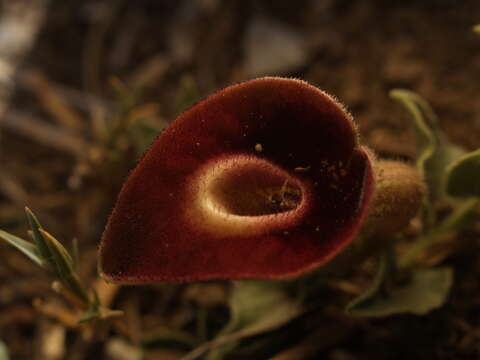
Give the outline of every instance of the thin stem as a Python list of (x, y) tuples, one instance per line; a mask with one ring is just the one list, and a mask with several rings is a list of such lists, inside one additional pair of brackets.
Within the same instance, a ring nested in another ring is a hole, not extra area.
[(433, 230), (426, 234), (418, 238), (416, 242), (403, 257), (399, 260), (399, 267), (406, 268), (412, 266), (415, 261), (421, 253), (422, 253), (434, 243), (436, 238), (452, 232), (458, 231), (461, 226), (470, 221), (479, 213), (478, 207), (480, 206), (480, 199), (471, 199), (455, 209), (449, 216), (442, 221), (442, 223)]

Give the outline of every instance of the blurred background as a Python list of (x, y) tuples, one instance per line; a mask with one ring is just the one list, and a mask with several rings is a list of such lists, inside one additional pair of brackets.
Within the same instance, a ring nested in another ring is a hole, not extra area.
[[(95, 285), (111, 307), (125, 311), (123, 319), (99, 331), (76, 326), (72, 309), (51, 290), (49, 276), (17, 251), (0, 242), (0, 360), (4, 343), (12, 359), (151, 359), (180, 359), (191, 349), (212, 337), (228, 320), (226, 301), (228, 285), (222, 282), (190, 285), (157, 285), (125, 288), (109, 287), (97, 280), (96, 270), (99, 239), (122, 182), (139, 157), (168, 122), (199, 99), (229, 84), (265, 75), (277, 75), (301, 78), (336, 96), (353, 113), (362, 135), (362, 141), (383, 156), (410, 160), (415, 154), (414, 140), (408, 129), (405, 112), (387, 96), (390, 89), (399, 87), (413, 90), (430, 102), (451, 141), (472, 150), (480, 145), (480, 37), (472, 32), (472, 26), (480, 22), (480, 1), (443, 0), (406, 1), (308, 0), (304, 1), (202, 0), (116, 0), (4, 0), (0, 4), (0, 228), (23, 237), (26, 232), (24, 205), (31, 207), (48, 230), (69, 247), (75, 237), (78, 242), (82, 282)], [(276, 359), (473, 359), (480, 355), (480, 227), (465, 234), (473, 244), (467, 250), (458, 249), (441, 259), (455, 266), (457, 279), (449, 304), (426, 317), (401, 316), (378, 320), (350, 321), (329, 315), (314, 326), (317, 336), (307, 352), (287, 352), (296, 342), (275, 347)], [(330, 289), (325, 293), (337, 302), (356, 291), (344, 283), (343, 289)], [(208, 329), (198, 329), (199, 318), (209, 313)], [(304, 326), (294, 330), (308, 336), (312, 327)], [(255, 359), (269, 358), (274, 355), (258, 355)]]

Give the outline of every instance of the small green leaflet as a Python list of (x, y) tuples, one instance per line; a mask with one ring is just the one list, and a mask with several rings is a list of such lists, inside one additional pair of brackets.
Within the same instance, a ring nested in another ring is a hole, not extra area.
[(414, 128), (418, 150), (417, 165), (418, 170), (419, 170), (423, 176), (427, 171), (427, 163), (434, 157), (437, 150), (437, 140), (435, 137), (434, 130), (437, 125), (437, 121), (436, 117), (428, 103), (412, 91), (400, 89), (394, 89), (390, 91), (390, 97), (398, 101), (404, 106), (411, 116), (413, 129)]
[(55, 276), (61, 281), (64, 286), (85, 303), (89, 305), (89, 298), (78, 277), (74, 270), (75, 265), (72, 257), (61, 243), (54, 237), (43, 229), (37, 218), (29, 208), (25, 208), (26, 216), (31, 229), (27, 232), (34, 242), (27, 241), (1, 230), (0, 231), (0, 238), (15, 247), (27, 256), (34, 262), (41, 267), (54, 272)]
[(408, 111), (412, 120), (412, 125), (416, 135), (418, 151), (417, 162), (417, 167), (420, 173), (425, 177), (433, 198), (437, 198), (441, 196), (443, 191), (443, 179), (446, 166), (465, 152), (464, 150), (450, 143), (439, 129), (437, 117), (428, 103), (422, 98), (412, 91), (400, 89), (395, 89), (390, 92), (390, 96), (401, 103)]
[(423, 206), (422, 215), (425, 230), (429, 230), (432, 226), (434, 221), (434, 215), (431, 210), (433, 202), (444, 197), (445, 193), (445, 173), (446, 167), (456, 159), (465, 153), (463, 149), (450, 143), (438, 127), (438, 121), (436, 116), (429, 104), (425, 100), (415, 93), (411, 91), (402, 89), (394, 89), (390, 91), (390, 96), (401, 103), (406, 109), (410, 115), (412, 122), (412, 126), (416, 135), (417, 149), (418, 153), (416, 163), (418, 170), (425, 180), (429, 189), (428, 198)]
[(8, 243), (16, 248), (23, 253), (39, 266), (43, 266), (42, 259), (37, 249), (36, 245), (29, 242), (18, 237), (8, 233), (0, 229), (0, 238), (4, 240)]
[(37, 218), (31, 210), (27, 207), (25, 207), (25, 212), (29, 225), (31, 229), (31, 236), (35, 244), (39, 254), (42, 259), (44, 264), (52, 264), (51, 255), (47, 245), (44, 240), (39, 231), (41, 225)]
[(53, 262), (53, 267), (57, 277), (62, 283), (80, 299), (89, 305), (90, 301), (89, 298), (80, 282), (78, 275), (74, 271), (74, 266), (73, 259), (63, 245), (49, 233), (42, 229), (39, 229), (40, 234), (44, 239), (52, 256)]

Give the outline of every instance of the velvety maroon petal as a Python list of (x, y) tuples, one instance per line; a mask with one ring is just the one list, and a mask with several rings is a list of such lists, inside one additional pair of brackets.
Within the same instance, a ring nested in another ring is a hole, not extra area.
[(113, 281), (131, 283), (155, 281), (189, 281), (215, 279), (257, 278), (270, 279), (291, 277), (318, 266), (327, 261), (348, 245), (360, 228), (367, 211), (374, 185), (370, 154), (357, 143), (357, 134), (350, 115), (330, 96), (303, 81), (279, 78), (263, 78), (238, 84), (219, 91), (178, 117), (160, 136), (134, 170), (124, 185), (104, 233), (101, 248), (101, 270), (104, 277)]

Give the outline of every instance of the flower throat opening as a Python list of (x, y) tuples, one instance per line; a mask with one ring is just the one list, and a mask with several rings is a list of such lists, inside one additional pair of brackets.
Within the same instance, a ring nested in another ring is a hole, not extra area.
[(229, 161), (225, 164), (217, 164), (211, 174), (212, 178), (208, 187), (207, 196), (211, 205), (221, 212), (239, 216), (260, 216), (277, 214), (295, 209), (302, 202), (302, 192), (295, 179), (291, 178), (288, 174), (263, 160), (252, 161), (234, 164)]

